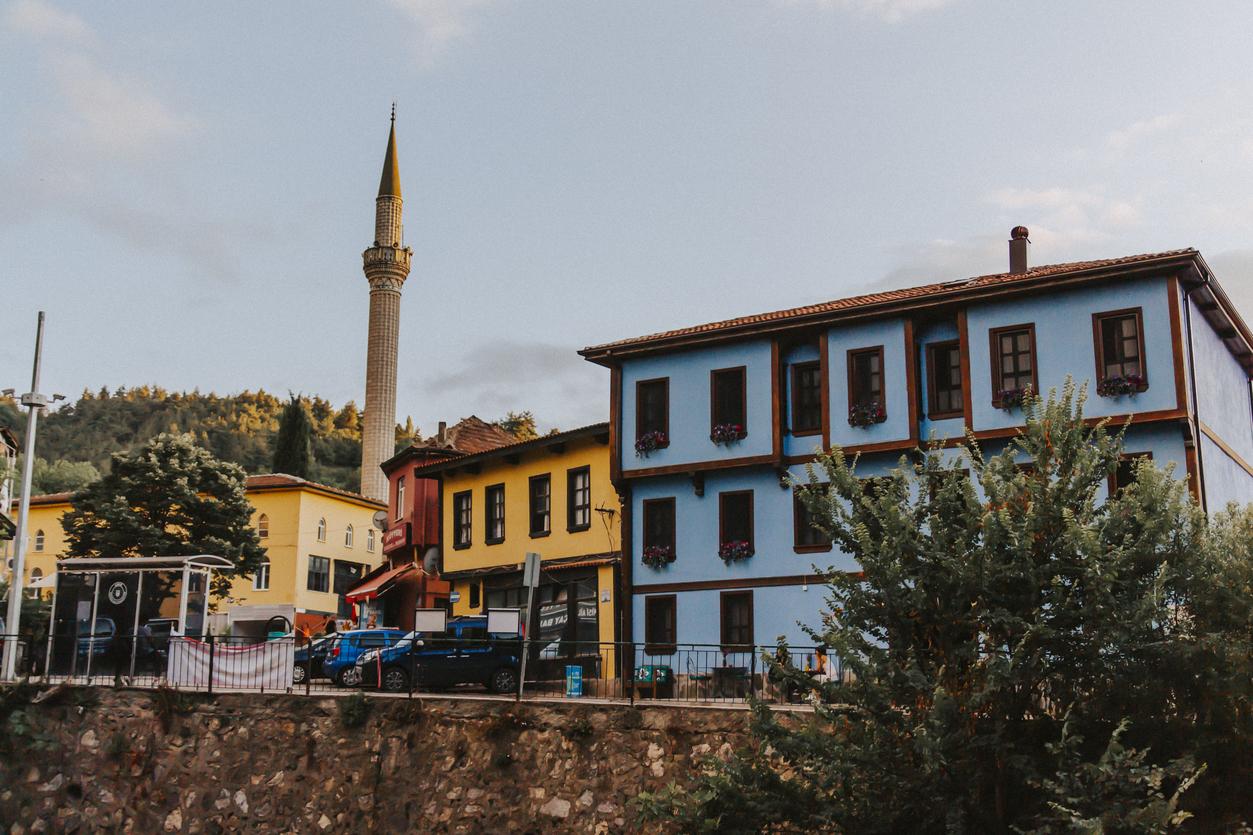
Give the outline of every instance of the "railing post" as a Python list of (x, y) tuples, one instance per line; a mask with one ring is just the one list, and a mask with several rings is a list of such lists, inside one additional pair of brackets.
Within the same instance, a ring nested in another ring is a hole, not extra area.
[(749, 691), (750, 697), (754, 695), (756, 691), (756, 669), (757, 647), (750, 647), (750, 668)]
[(314, 648), (312, 638), (306, 644), (308, 655), (306, 663), (305, 686), (305, 693), (308, 697), (311, 692), (311, 683), (314, 658)]
[(215, 647), (214, 636), (210, 633), (207, 637), (209, 648), (208, 681), (207, 681), (208, 693), (213, 694), (213, 679), (215, 656)]
[(626, 660), (624, 679), (625, 678), (629, 696), (629, 703), (633, 706), (635, 702), (635, 671), (636, 665), (635, 661), (636, 657), (635, 643), (633, 641), (628, 644), (628, 656)]

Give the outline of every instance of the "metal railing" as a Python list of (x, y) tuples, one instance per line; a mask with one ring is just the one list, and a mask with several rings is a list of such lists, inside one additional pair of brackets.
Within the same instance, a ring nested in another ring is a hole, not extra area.
[[(459, 640), (442, 637), (425, 638), (416, 646), (404, 641), (379, 641), (348, 633), (309, 640), (290, 636), (265, 639), (236, 636), (208, 636), (202, 639), (146, 634), (53, 635), (41, 642), (24, 637), (0, 646), (18, 646), (18, 676), (44, 683), (149, 687), (163, 686), (191, 691), (314, 694), (343, 694), (361, 691), (412, 696), (432, 692), (516, 699), (563, 699), (724, 704), (744, 703), (750, 696), (777, 703), (801, 703), (809, 699), (823, 681), (847, 680), (848, 674), (835, 657), (822, 661), (816, 648), (789, 648), (787, 660), (796, 670), (808, 671), (815, 686), (807, 691), (777, 674), (770, 662), (783, 660), (776, 647), (679, 644), (661, 647), (628, 642), (526, 641), (515, 639)], [(519, 685), (522, 653), (527, 653), (526, 680)]]

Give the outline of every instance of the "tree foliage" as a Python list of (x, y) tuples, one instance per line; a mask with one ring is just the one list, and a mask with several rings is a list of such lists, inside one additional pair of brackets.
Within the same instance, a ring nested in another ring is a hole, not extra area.
[(1181, 481), (1142, 459), (1134, 483), (1106, 502), (1102, 489), (1122, 453), (1122, 433), (1083, 424), (1082, 400), (1069, 387), (1058, 397), (1026, 404), (1026, 430), (999, 454), (987, 458), (972, 438), (958, 451), (934, 447), (902, 461), (887, 479), (863, 480), (838, 448), (818, 460), (801, 492), (819, 527), (861, 564), (861, 573), (827, 573), (829, 614), (811, 636), (843, 663), (844, 677), (816, 688), (808, 676), (788, 667), (775, 670), (816, 697), (813, 721), (785, 722), (757, 704), (753, 721), (757, 744), (718, 764), (694, 785), (643, 797), (642, 812), (689, 830), (729, 831), (964, 832), (1042, 831), (1157, 832), (1179, 825), (1192, 813), (1204, 814), (1204, 829), (1229, 827), (1250, 811), (1253, 738), (1253, 508), (1229, 508), (1208, 519), (1191, 502)]
[[(99, 478), (101, 473), (90, 462), (59, 460), (50, 462), (40, 457), (36, 457), (32, 477), (32, 493), (36, 495), (65, 492), (73, 492), (81, 489)], [(24, 456), (19, 455), (16, 472), (19, 479), (24, 463)]]
[(284, 473), (302, 478), (308, 478), (312, 469), (313, 458), (312, 447), (312, 424), (307, 406), (303, 398), (293, 395), (281, 414), (278, 431), (275, 438), (273, 469), (277, 473)]
[[(251, 521), (252, 508), (245, 495), (245, 473), (239, 466), (217, 460), (208, 451), (196, 445), (191, 435), (159, 435), (130, 455), (114, 454), (109, 473), (72, 497), (72, 509), (63, 516), (62, 525), (66, 533), (68, 555), (82, 557), (119, 557), (217, 555), (230, 559), (244, 576), (254, 572), (264, 554)], [(214, 593), (225, 593), (231, 580), (219, 573), (214, 577)]]
[(532, 440), (539, 437), (535, 419), (531, 410), (517, 412), (511, 411), (507, 412), (505, 417), (494, 421), (493, 424), (512, 434), (520, 441)]

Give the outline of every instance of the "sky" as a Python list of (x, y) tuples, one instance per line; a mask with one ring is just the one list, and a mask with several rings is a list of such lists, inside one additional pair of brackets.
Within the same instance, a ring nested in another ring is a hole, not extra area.
[(46, 310), (45, 393), (153, 384), (176, 390), (300, 392), (363, 405), (368, 290), (359, 259), (373, 237), (374, 205), (392, 101), (396, 102), (406, 241), (415, 252), (402, 303), (397, 408), (430, 434), (438, 421), (532, 409), (542, 428), (568, 428), (608, 418), (608, 372), (576, 356), (584, 345), (865, 292), (1006, 270), (1009, 228), (1030, 227), (1032, 264), (1053, 263), (1197, 246), (1248, 321), (1253, 311), (1253, 3), (982, 0), (760, 0), (600, 3), (529, 0), (381, 0), (377, 2), (88, 3), (0, 0), (0, 387), (28, 390), (36, 311)]

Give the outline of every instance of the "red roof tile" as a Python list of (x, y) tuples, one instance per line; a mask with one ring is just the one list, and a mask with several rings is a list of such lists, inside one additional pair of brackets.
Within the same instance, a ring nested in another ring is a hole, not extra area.
[(1056, 277), (1197, 255), (1196, 250), (1189, 248), (1109, 259), (1085, 261), (1035, 267), (1024, 273), (999, 273), (902, 289), (883, 291), (805, 306), (752, 315), (626, 339), (585, 348), (579, 353), (590, 358), (603, 357), (616, 349), (642, 347), (652, 344), (701, 335), (750, 329), (754, 326), (846, 312), (896, 302), (908, 302), (933, 297), (955, 297), (984, 288), (1018, 284), (1029, 285), (1040, 279)]

